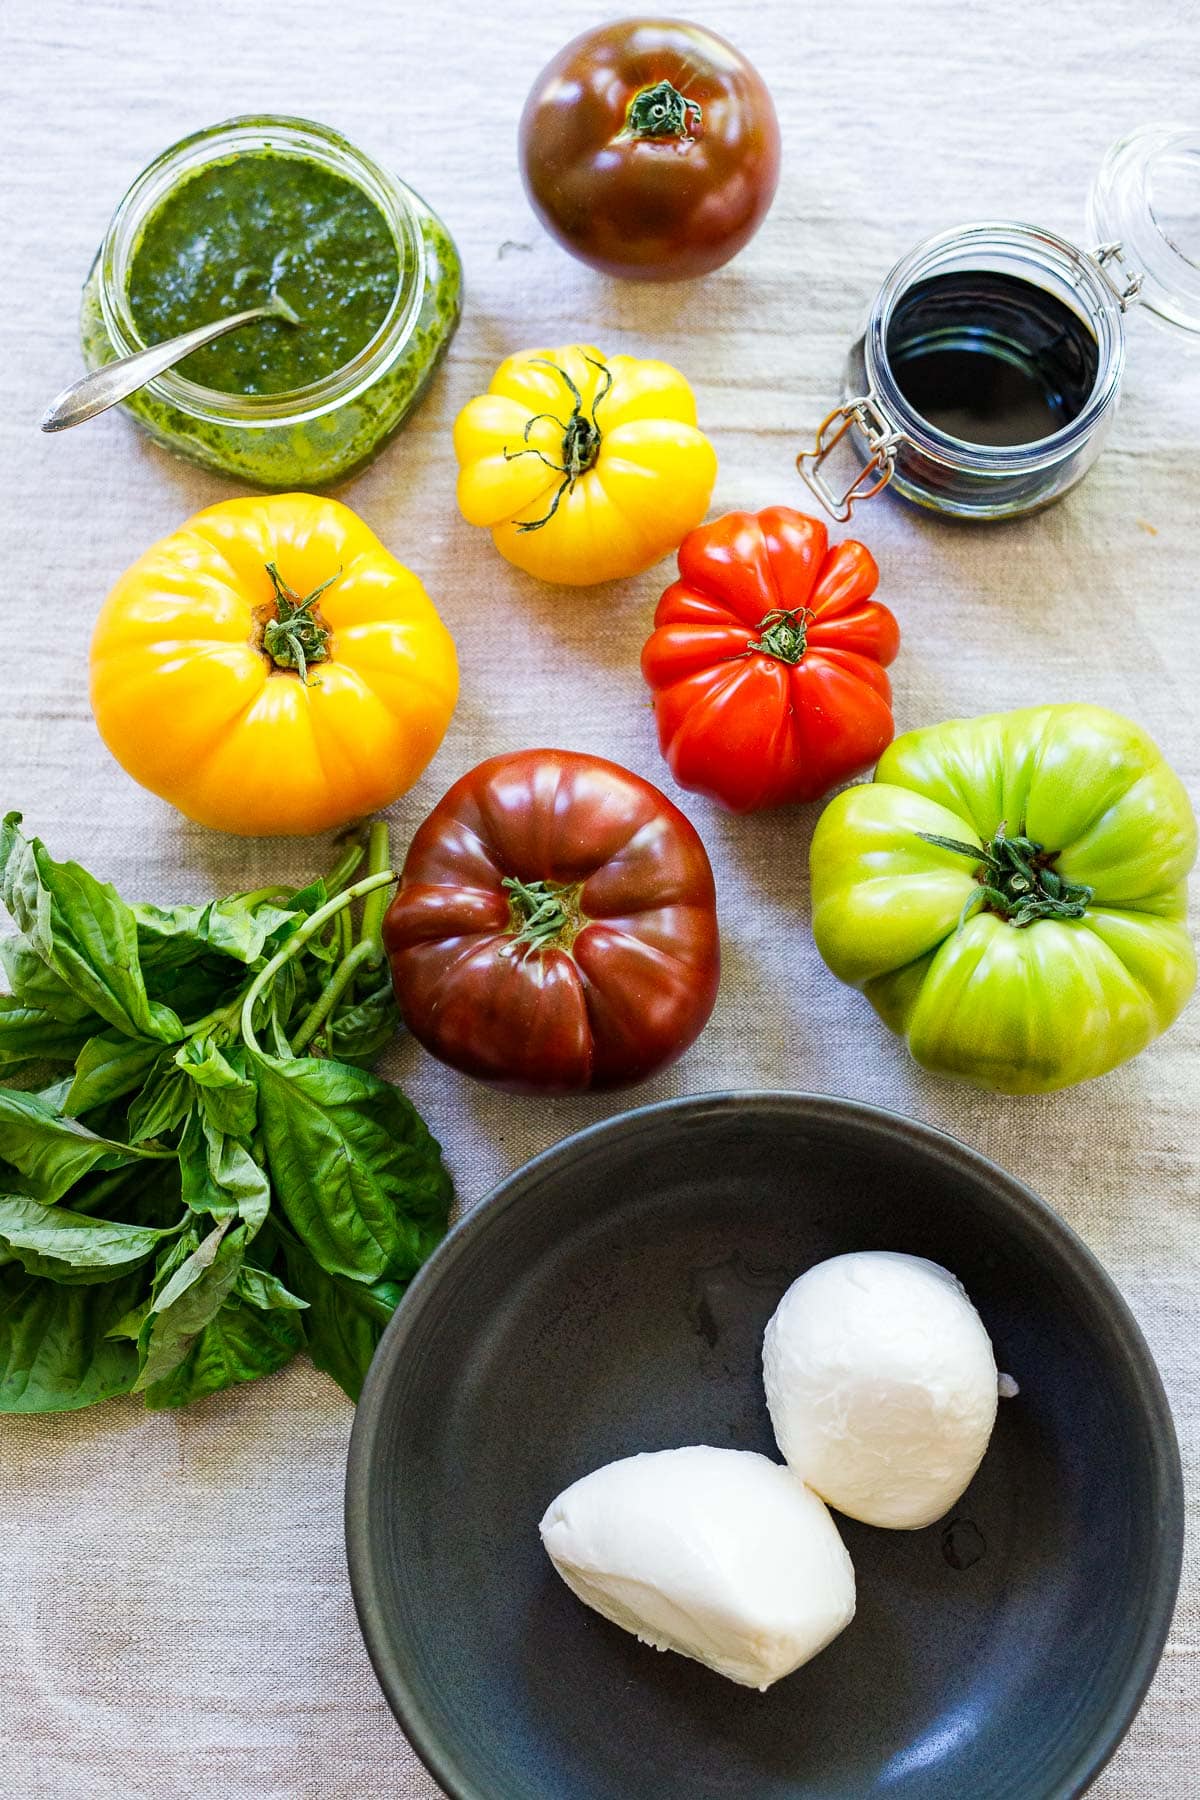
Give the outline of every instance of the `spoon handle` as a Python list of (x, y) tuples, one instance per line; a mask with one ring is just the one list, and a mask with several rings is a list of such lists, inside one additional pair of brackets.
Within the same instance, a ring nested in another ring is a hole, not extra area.
[(199, 327), (105, 365), (77, 380), (58, 395), (40, 421), (42, 431), (59, 431), (84, 422), (125, 399), (186, 356), (235, 329), (268, 316), (281, 316), (278, 304), (252, 308)]

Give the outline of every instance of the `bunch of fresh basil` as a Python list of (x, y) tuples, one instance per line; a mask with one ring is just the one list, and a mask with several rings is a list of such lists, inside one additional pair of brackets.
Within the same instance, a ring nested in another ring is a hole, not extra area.
[(0, 827), (0, 894), (19, 931), (0, 944), (10, 995), (0, 995), (0, 1066), (28, 1077), (47, 1064), (73, 1064), (73, 1072), (41, 1088), (0, 1088), (0, 1412), (76, 1409), (132, 1390), (152, 1408), (173, 1407), (277, 1369), (302, 1348), (353, 1397), (404, 1286), (445, 1231), (452, 1189), (437, 1143), (399, 1090), (366, 1071), (397, 1025), (379, 931), (391, 876), (385, 826), (372, 826), (367, 877), (350, 882), (364, 847), (352, 846), (330, 878), (294, 892), (268, 888), (199, 906), (131, 906), (76, 864), (54, 862), (11, 813)]

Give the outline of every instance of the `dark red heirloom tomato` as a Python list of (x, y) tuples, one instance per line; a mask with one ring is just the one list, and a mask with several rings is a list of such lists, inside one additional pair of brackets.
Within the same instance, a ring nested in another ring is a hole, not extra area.
[(434, 1056), (475, 1077), (511, 1091), (563, 1093), (643, 1081), (676, 1059), (695, 1039), (711, 1015), (719, 981), (719, 945), (713, 877), (705, 849), (690, 822), (657, 788), (614, 763), (569, 751), (533, 750), (487, 760), (455, 784), (416, 832), (383, 929), (398, 1004), (410, 1031)]
[(741, 812), (818, 798), (835, 785), (872, 766), (895, 734), (886, 668), (899, 649), (899, 627), (888, 608), (872, 599), (879, 573), (870, 551), (852, 539), (829, 548), (823, 523), (784, 506), (753, 513), (733, 512), (688, 534), (678, 552), (680, 578), (662, 596), (642, 659), (643, 674), (652, 689), (661, 749), (677, 782)]
[(584, 33), (566, 46), (541, 74), (526, 102), (520, 125), (520, 163), (529, 198), (542, 223), (569, 251), (599, 271), (623, 277), (666, 280), (700, 276), (724, 264), (744, 246), (760, 225), (773, 199), (779, 172), (779, 130), (770, 94), (754, 68), (726, 41), (701, 26), (670, 20), (626, 20)]

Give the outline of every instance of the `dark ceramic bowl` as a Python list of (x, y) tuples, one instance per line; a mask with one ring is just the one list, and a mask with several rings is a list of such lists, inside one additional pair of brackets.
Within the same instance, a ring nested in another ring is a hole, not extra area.
[[(1132, 1721), (1160, 1656), (1179, 1580), (1183, 1490), (1173, 1426), (1157, 1371), (1122, 1297), (1078, 1237), (1030, 1191), (982, 1157), (916, 1122), (856, 1104), (793, 1094), (701, 1096), (632, 1112), (574, 1137), (520, 1169), (459, 1225), (421, 1273), (384, 1336), (357, 1409), (346, 1488), (349, 1564), (359, 1618), (381, 1686), (419, 1753), (454, 1800), (1063, 1800), (1086, 1790)], [(785, 1287), (815, 1260), (868, 1247), (933, 1257), (962, 1278), (1021, 1394), (1004, 1404), (981, 1471), (949, 1520), (912, 1534), (839, 1521), (857, 1572), (858, 1613), (850, 1628), (813, 1662), (760, 1696), (673, 1654), (658, 1655), (584, 1607), (551, 1569), (536, 1528), (548, 1501), (587, 1470), (634, 1452), (703, 1443), (775, 1454), (758, 1367), (762, 1330)]]

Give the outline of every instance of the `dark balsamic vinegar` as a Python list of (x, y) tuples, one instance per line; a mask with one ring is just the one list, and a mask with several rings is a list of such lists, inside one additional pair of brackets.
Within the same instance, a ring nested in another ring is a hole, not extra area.
[(885, 342), (895, 382), (912, 408), (939, 431), (967, 443), (1000, 447), (1030, 444), (1061, 430), (1081, 413), (1095, 385), (1099, 361), (1098, 341), (1085, 320), (1063, 301), (1035, 284), (1004, 273), (971, 270), (934, 276), (909, 288), (894, 307)]

